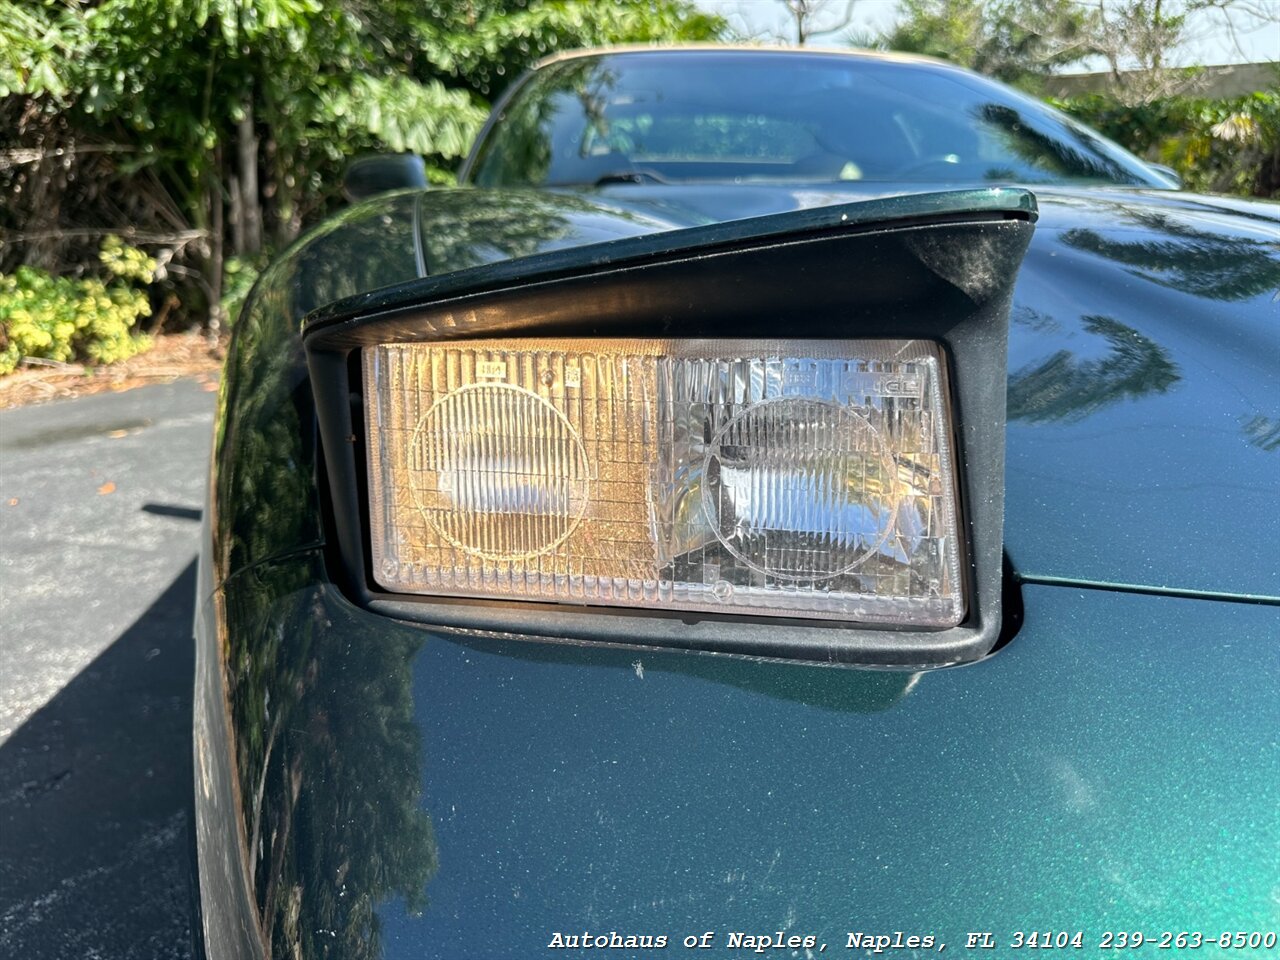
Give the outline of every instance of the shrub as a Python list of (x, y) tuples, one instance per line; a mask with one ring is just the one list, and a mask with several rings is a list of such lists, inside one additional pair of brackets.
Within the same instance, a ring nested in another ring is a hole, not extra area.
[(139, 250), (126, 245), (115, 236), (105, 239), (98, 258), (108, 279), (56, 277), (31, 267), (20, 267), (11, 275), (0, 274), (0, 375), (13, 371), (25, 356), (60, 361), (80, 360), (95, 364), (108, 364), (122, 360), (150, 348), (152, 338), (134, 331), (139, 318), (151, 315), (148, 293), (135, 284), (149, 284), (154, 277), (155, 261)]
[(268, 258), (266, 254), (256, 258), (244, 257), (230, 257), (224, 267), (221, 305), (227, 329), (232, 328), (238, 319), (242, 308), (251, 290), (259, 275), (264, 268)]
[(1052, 102), (1059, 107), (1146, 159), (1172, 167), (1181, 177), (1186, 189), (1267, 198), (1280, 197), (1280, 91), (1260, 91), (1239, 98), (1215, 99), (1172, 97), (1137, 106), (1126, 106), (1103, 94), (1093, 94)]

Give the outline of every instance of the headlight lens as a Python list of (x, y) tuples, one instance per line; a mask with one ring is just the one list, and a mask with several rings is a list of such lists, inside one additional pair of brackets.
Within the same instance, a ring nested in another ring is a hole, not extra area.
[(509, 340), (375, 346), (364, 350), (373, 571), (376, 582), (392, 592), (547, 601), (939, 627), (956, 626), (966, 615), (943, 353), (936, 343), (922, 341)]

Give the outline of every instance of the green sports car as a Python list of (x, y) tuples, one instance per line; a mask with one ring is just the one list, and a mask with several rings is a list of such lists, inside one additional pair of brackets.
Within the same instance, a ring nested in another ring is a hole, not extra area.
[(300, 241), (259, 279), (234, 333), (220, 396), (196, 621), (195, 786), (200, 948), (208, 958), (462, 958), (568, 956), (1018, 956), (1045, 949), (1073, 955), (1280, 956), (1280, 206), (1180, 192), (1175, 180), (1038, 102), (945, 63), (864, 53), (700, 48), (599, 51), (553, 57), (511, 86), (451, 189), (427, 189), (416, 158), (376, 157), (354, 166), (347, 187), (362, 200)]

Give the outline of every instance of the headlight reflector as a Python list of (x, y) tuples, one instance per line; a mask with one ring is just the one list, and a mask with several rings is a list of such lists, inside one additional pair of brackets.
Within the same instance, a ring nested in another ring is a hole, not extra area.
[(364, 349), (373, 574), (377, 584), (396, 592), (808, 618), (941, 628), (960, 624), (966, 610), (943, 352), (929, 341), (564, 340), (385, 344)]

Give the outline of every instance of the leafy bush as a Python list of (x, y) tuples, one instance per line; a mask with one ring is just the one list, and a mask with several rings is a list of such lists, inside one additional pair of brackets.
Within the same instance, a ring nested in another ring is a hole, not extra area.
[(268, 254), (263, 254), (257, 257), (230, 257), (224, 265), (221, 303), (224, 321), (227, 329), (232, 328), (238, 319), (242, 308), (256, 280), (270, 258)]
[(1280, 91), (1259, 91), (1236, 99), (1207, 99), (1181, 96), (1166, 98), (1137, 106), (1126, 106), (1101, 93), (1053, 101), (1059, 107), (1146, 159), (1172, 167), (1182, 177), (1185, 189), (1269, 198), (1280, 198)]
[(124, 360), (151, 347), (151, 338), (134, 330), (137, 321), (151, 313), (147, 292), (135, 284), (148, 284), (154, 279), (155, 261), (138, 249), (127, 246), (114, 235), (104, 241), (98, 258), (109, 279), (56, 277), (29, 267), (20, 267), (11, 275), (0, 274), (0, 375), (13, 371), (24, 356), (59, 361), (82, 360), (99, 365)]

